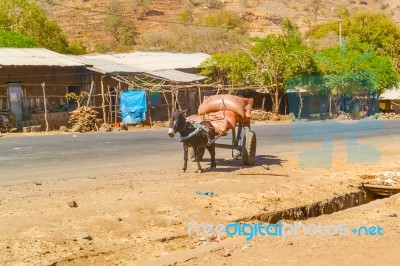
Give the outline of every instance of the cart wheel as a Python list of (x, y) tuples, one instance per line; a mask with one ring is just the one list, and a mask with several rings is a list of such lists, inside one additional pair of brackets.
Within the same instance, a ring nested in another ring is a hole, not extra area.
[[(197, 161), (195, 159), (194, 149), (190, 147), (189, 148), (189, 152), (191, 161), (193, 162)], [(199, 148), (199, 152), (198, 157), (199, 155), (199, 161), (201, 161), (202, 160), (205, 153), (205, 148)]]
[(255, 161), (256, 147), (256, 135), (255, 133), (251, 131), (247, 131), (243, 137), (242, 144), (242, 161), (244, 165), (250, 166), (254, 165)]

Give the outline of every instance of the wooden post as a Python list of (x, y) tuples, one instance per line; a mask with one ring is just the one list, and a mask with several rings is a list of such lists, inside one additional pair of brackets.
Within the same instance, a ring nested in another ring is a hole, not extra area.
[(105, 100), (104, 89), (104, 85), (103, 80), (104, 76), (102, 76), (101, 79), (101, 85), (102, 101), (102, 105), (103, 119), (103, 123), (107, 123), (105, 108)]
[(179, 108), (179, 110), (182, 110), (182, 108), (179, 101), (179, 89), (176, 89), (176, 95), (175, 93), (176, 97), (176, 102)]
[(118, 109), (117, 111), (118, 105), (118, 96), (121, 89), (121, 82), (119, 82), (118, 87), (115, 93), (115, 121), (114, 121), (116, 125), (117, 121), (117, 115)]
[(175, 93), (173, 89), (171, 89), (171, 102), (172, 108), (176, 108), (175, 95)]
[(112, 124), (113, 120), (112, 109), (112, 98), (110, 90), (110, 86), (108, 85), (107, 86), (108, 100), (109, 120), (109, 124)]
[(148, 90), (146, 90), (147, 106), (148, 113), (149, 117), (150, 126), (152, 127), (153, 126), (152, 119), (150, 104), (150, 99)]
[(165, 91), (163, 91), (163, 95), (167, 105), (168, 119), (169, 120), (171, 116), (171, 112), (168, 100), (166, 96)]
[(23, 91), (23, 103), (24, 113), (27, 114), (27, 108), (28, 106), (27, 93), (25, 88)]
[(69, 98), (67, 97), (68, 93), (68, 86), (66, 86), (66, 94), (65, 95), (66, 101), (67, 111), (69, 107)]
[(199, 96), (198, 94), (199, 100), (199, 107), (202, 103), (202, 97), (201, 92), (201, 88), (199, 85), (198, 88)]
[(93, 91), (94, 85), (94, 80), (93, 82), (92, 80), (90, 89), (87, 102), (86, 106), (88, 107), (90, 103), (91, 97)]
[(47, 118), (47, 106), (46, 101), (45, 86), (45, 82), (44, 82), (40, 85), (42, 85), (43, 94), (44, 102), (45, 116), (46, 128), (46, 132), (50, 131), (49, 130), (49, 126)]

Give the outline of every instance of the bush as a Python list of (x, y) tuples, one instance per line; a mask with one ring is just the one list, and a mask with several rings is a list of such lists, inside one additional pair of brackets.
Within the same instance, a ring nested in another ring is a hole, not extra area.
[(208, 26), (212, 26), (216, 27), (220, 26), (229, 28), (230, 29), (237, 29), (235, 28), (243, 29), (244, 27), (244, 23), (241, 19), (238, 13), (231, 12), (227, 11), (222, 11), (215, 13), (207, 16), (202, 19), (203, 23)]
[(24, 35), (11, 31), (0, 31), (0, 47), (5, 47), (26, 48), (32, 48), (37, 47), (36, 43), (30, 38)]
[(139, 48), (144, 50), (161, 51), (190, 52), (203, 52), (211, 54), (221, 52), (229, 52), (240, 46), (245, 46), (248, 42), (247, 37), (237, 30), (229, 30), (218, 28), (208, 28), (192, 26), (185, 27), (183, 26), (179, 26), (167, 31), (162, 31), (164, 32), (156, 31), (150, 32), (142, 36), (140, 46)]

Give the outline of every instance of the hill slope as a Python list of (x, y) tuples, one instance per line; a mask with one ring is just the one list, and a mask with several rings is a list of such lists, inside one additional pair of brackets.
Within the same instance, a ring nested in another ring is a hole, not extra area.
[[(308, 0), (304, 1), (298, 0), (178, 0), (114, 0), (120, 4), (123, 10), (122, 18), (135, 26), (137, 33), (136, 41), (140, 45), (142, 37), (151, 31), (167, 32), (180, 24), (179, 13), (190, 9), (195, 20), (205, 16), (222, 10), (236, 12), (245, 22), (247, 33), (251, 36), (261, 36), (273, 32), (279, 32), (282, 18), (288, 18), (300, 26), (301, 31), (305, 32), (315, 25), (320, 24), (332, 19), (337, 19), (338, 10), (344, 7), (351, 13), (359, 11), (366, 11), (383, 12), (399, 24), (400, 20), (400, 2), (396, 0)], [(46, 0), (36, 0), (50, 16), (58, 22), (70, 40), (79, 40), (85, 44), (90, 52), (95, 51), (96, 45), (109, 45), (113, 42), (113, 38), (106, 30), (105, 22), (108, 16), (107, 7), (111, 0), (51, 0), (51, 5), (45, 4)]]

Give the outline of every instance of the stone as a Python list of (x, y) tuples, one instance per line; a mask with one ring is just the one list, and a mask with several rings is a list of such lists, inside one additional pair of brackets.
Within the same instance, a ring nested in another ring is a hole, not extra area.
[(272, 121), (280, 121), (280, 117), (277, 115), (273, 115), (271, 118)]
[(112, 129), (110, 124), (103, 123), (99, 129), (98, 131), (101, 132), (111, 132)]
[(67, 204), (69, 207), (74, 208), (78, 207), (77, 203), (75, 202), (77, 201), (69, 201)]
[(75, 124), (72, 128), (72, 132), (80, 132), (80, 131), (82, 127), (80, 124)]
[(85, 233), (83, 233), (81, 237), (83, 239), (91, 241), (92, 239), (92, 238), (89, 234)]
[(265, 205), (259, 205), (258, 208), (259, 210), (264, 211), (267, 209)]
[(68, 128), (65, 126), (60, 126), (59, 128), (59, 132), (68, 132)]

